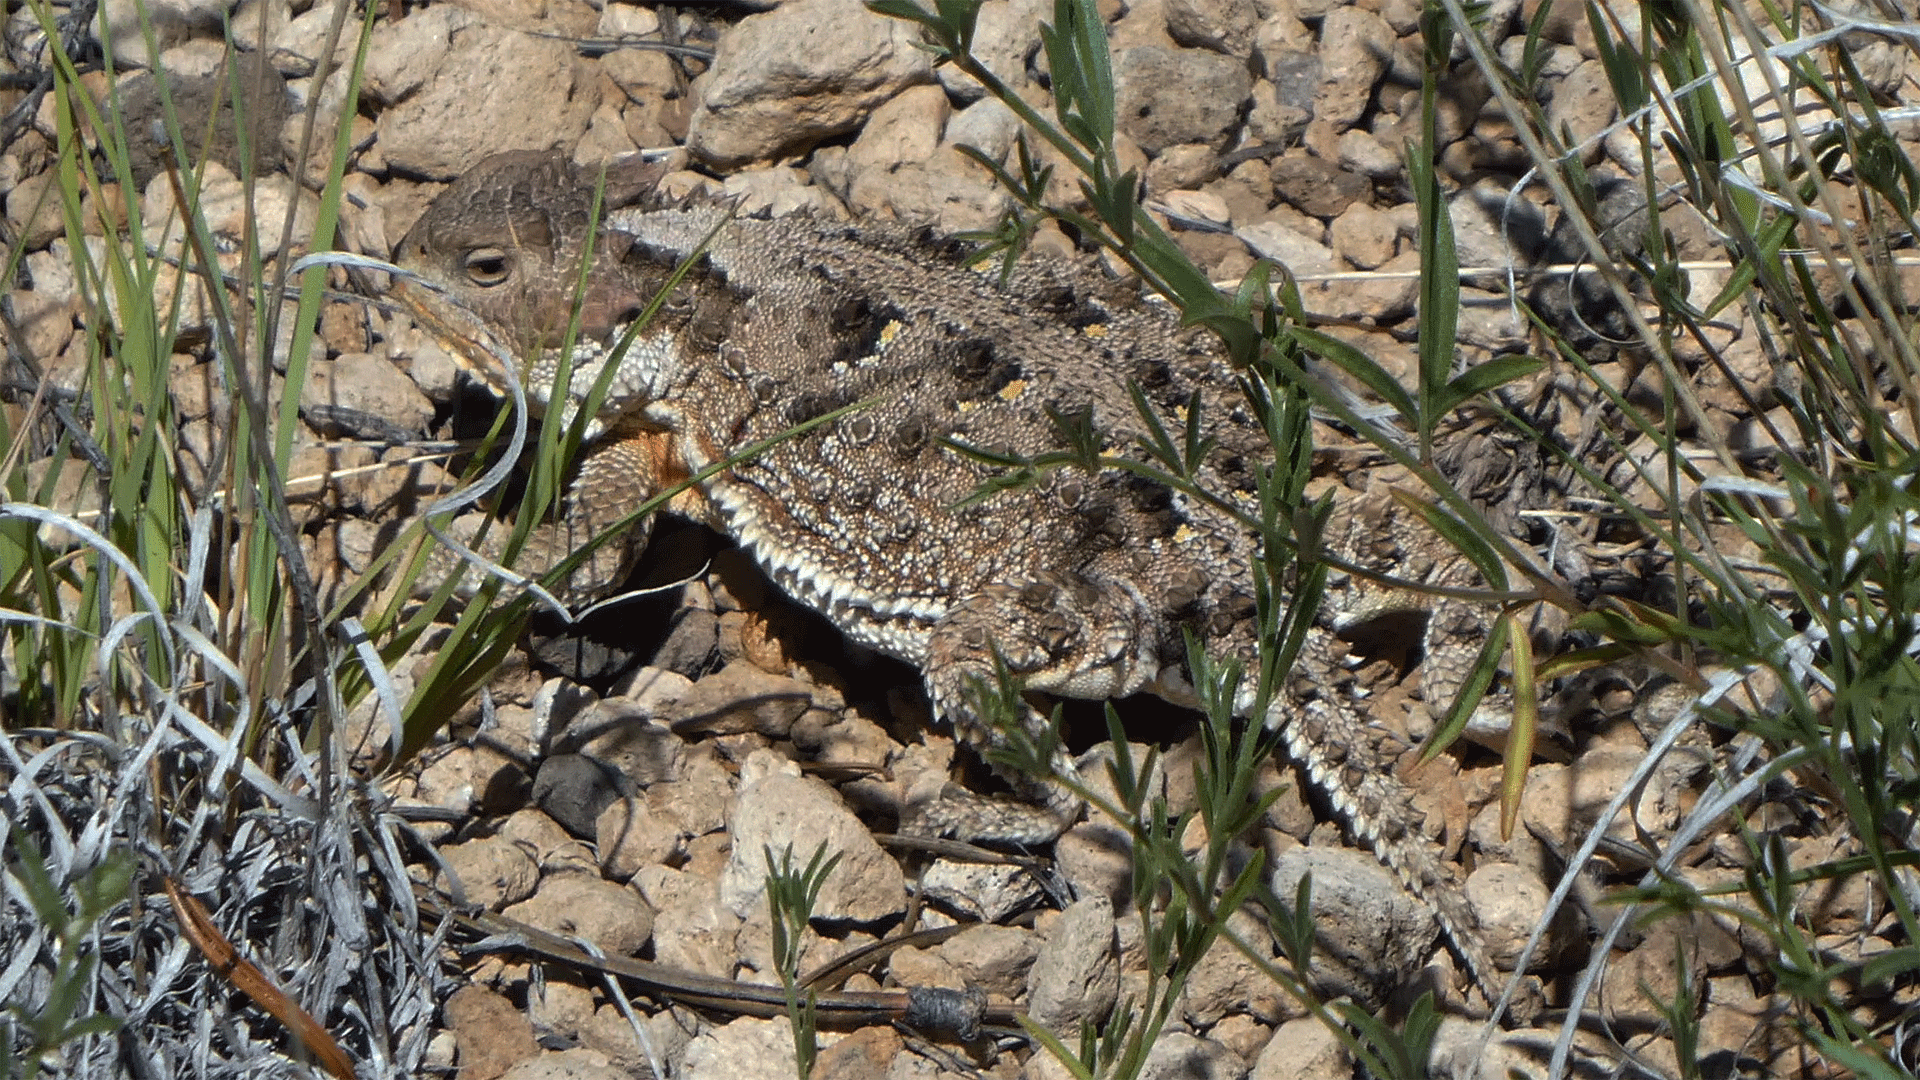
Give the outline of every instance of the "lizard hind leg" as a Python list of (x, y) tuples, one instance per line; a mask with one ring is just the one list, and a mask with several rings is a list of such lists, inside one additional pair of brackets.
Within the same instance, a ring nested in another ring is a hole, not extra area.
[[(1023, 689), (1064, 697), (1096, 700), (1126, 696), (1151, 685), (1159, 670), (1156, 635), (1144, 604), (1126, 587), (1073, 574), (1045, 573), (1023, 581), (991, 584), (953, 607), (933, 628), (925, 668), (927, 689), (936, 713), (953, 724), (956, 739), (984, 752), (1007, 746), (1007, 734), (981, 712), (1003, 669)], [(1017, 703), (1018, 723), (1037, 746), (1050, 746), (1050, 777), (1039, 780), (995, 769), (1031, 802), (1022, 806), (948, 790), (930, 806), (922, 807), (904, 828), (913, 833), (1022, 844), (1050, 842), (1072, 825), (1083, 808), (1081, 800), (1060, 779), (1074, 779), (1074, 766), (1051, 732), (1049, 720), (1024, 700)]]
[[(1504, 984), (1488, 953), (1476, 913), (1466, 900), (1464, 876), (1422, 828), (1423, 817), (1395, 769), (1406, 745), (1391, 732), (1362, 718), (1336, 688), (1299, 686), (1294, 694), (1278, 696), (1265, 722), (1280, 731), (1288, 756), (1300, 765), (1313, 784), (1325, 793), (1336, 811), (1412, 893), (1431, 907), (1443, 932), (1478, 987), (1490, 1001), (1498, 996)], [(1296, 666), (1305, 671), (1339, 671), (1331, 634), (1317, 629), (1308, 634)]]

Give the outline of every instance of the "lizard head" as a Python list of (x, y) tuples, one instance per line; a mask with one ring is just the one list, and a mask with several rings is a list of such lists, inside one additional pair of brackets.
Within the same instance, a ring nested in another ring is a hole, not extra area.
[[(494, 155), (477, 164), (434, 199), (399, 244), (392, 261), (415, 280), (399, 277), (390, 293), (472, 373), (496, 391), (504, 390), (497, 365), (512, 362), (524, 373), (538, 368), (563, 343), (578, 295), (582, 298), (578, 342), (604, 345), (644, 309), (646, 300), (620, 266), (631, 238), (596, 226), (593, 201), (599, 170), (576, 167), (562, 153), (517, 151)], [(633, 201), (658, 175), (648, 166), (635, 162), (610, 166), (603, 203), (606, 208)], [(593, 247), (593, 263), (581, 274), (590, 240)]]

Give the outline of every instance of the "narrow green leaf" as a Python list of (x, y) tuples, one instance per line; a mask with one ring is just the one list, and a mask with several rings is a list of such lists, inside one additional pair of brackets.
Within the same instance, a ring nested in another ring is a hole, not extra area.
[(58, 1045), (60, 1034), (73, 1023), (79, 1011), (82, 998), (88, 991), (97, 959), (92, 952), (76, 952), (73, 942), (67, 942), (58, 968), (47, 989), (45, 1002), (40, 1013), (33, 1021), (43, 1045)]
[(1232, 300), (1232, 311), (1235, 316), (1246, 318), (1256, 309), (1266, 310), (1271, 278), (1275, 265), (1270, 259), (1259, 258), (1243, 276)]
[(35, 915), (41, 923), (53, 928), (66, 926), (68, 915), (60, 893), (48, 872), (43, 852), (32, 835), (15, 825), (11, 828), (13, 845), (21, 855), (12, 865), (11, 870), (19, 879)]
[(94, 1014), (73, 1021), (54, 1037), (53, 1042), (57, 1044), (63, 1044), (91, 1036), (106, 1036), (114, 1034), (123, 1026), (123, 1021), (115, 1016), (104, 1014)]
[(1458, 739), (1470, 721), (1498, 672), (1500, 660), (1506, 649), (1509, 629), (1506, 619), (1497, 619), (1493, 623), (1488, 636), (1455, 698), (1439, 718), (1435, 731), (1423, 743), (1418, 760), (1423, 763), (1435, 758)]
[(1449, 209), (1432, 165), (1440, 148), (1430, 145), (1407, 150), (1409, 172), (1416, 199), (1417, 227), (1420, 259), (1418, 362), (1421, 409), (1412, 419), (1422, 438), (1423, 460), (1431, 460), (1431, 430), (1445, 410), (1440, 404), (1455, 357), (1459, 311), (1459, 264)]
[(1484, 538), (1437, 503), (1423, 500), (1395, 487), (1391, 492), (1398, 504), (1416, 514), (1425, 525), (1471, 562), (1494, 590), (1507, 589), (1506, 565)]
[(1136, 380), (1129, 379), (1127, 385), (1128, 391), (1136, 412), (1147, 434), (1136, 437), (1136, 445), (1151, 458), (1171, 472), (1184, 474), (1180, 453), (1171, 440), (1157, 409), (1150, 403)]
[(877, 14), (930, 27), (937, 25), (940, 21), (937, 15), (924, 9), (912, 0), (868, 0), (865, 6)]
[(1318, 331), (1295, 325), (1287, 331), (1288, 336), (1304, 349), (1317, 355), (1338, 367), (1386, 402), (1411, 426), (1418, 422), (1418, 410), (1413, 399), (1399, 383), (1376, 362), (1347, 343)]
[[(1742, 259), (1735, 264), (1726, 286), (1704, 307), (1704, 317), (1711, 319), (1746, 294), (1753, 287), (1759, 265), (1753, 259)], [(1778, 259), (1780, 250), (1799, 227), (1795, 218), (1783, 215), (1766, 224), (1754, 237), (1757, 258), (1770, 263)]]
[(1555, 5), (1552, 1), (1539, 4), (1526, 29), (1519, 73), (1520, 84), (1528, 86), (1537, 85), (1547, 56), (1547, 50), (1542, 48), (1547, 20), (1552, 16)]
[(956, 43), (956, 52), (966, 54), (971, 52), (982, 0), (935, 0), (936, 8), (944, 20)]
[(1511, 839), (1517, 822), (1528, 768), (1531, 764), (1538, 726), (1538, 699), (1533, 666), (1532, 643), (1524, 628), (1514, 625), (1515, 619), (1509, 614), (1498, 620), (1507, 626), (1504, 636), (1512, 648), (1513, 687), (1511, 724), (1503, 758), (1501, 819), (1502, 840)]
[(1910, 972), (1920, 971), (1920, 947), (1903, 946), (1876, 953), (1862, 965), (1859, 982), (1865, 987), (1886, 986)]
[(1190, 477), (1196, 474), (1205, 461), (1216, 441), (1204, 434), (1205, 428), (1203, 421), (1203, 399), (1199, 390), (1195, 389), (1190, 396), (1186, 407), (1187, 419), (1185, 438), (1185, 452), (1181, 470), (1183, 476)]
[(1672, 632), (1635, 620), (1620, 610), (1609, 608), (1584, 612), (1571, 620), (1569, 629), (1591, 633), (1619, 642), (1643, 646), (1664, 645), (1674, 640)]
[(1596, 0), (1586, 0), (1586, 13), (1596, 49), (1621, 114), (1635, 113), (1646, 105), (1648, 98), (1647, 86), (1630, 46), (1615, 39), (1600, 5)]
[(1544, 362), (1535, 357), (1520, 355), (1509, 355), (1493, 358), (1466, 370), (1452, 380), (1438, 396), (1436, 405), (1439, 415), (1443, 415), (1469, 399), (1499, 387), (1528, 377), (1544, 367)]
[(78, 917), (83, 921), (91, 923), (127, 900), (132, 877), (137, 868), (137, 861), (127, 849), (114, 848), (102, 862), (75, 883), (75, 892), (79, 899)]
[(1549, 658), (1540, 664), (1537, 674), (1538, 681), (1547, 682), (1606, 666), (1635, 655), (1635, 651), (1631, 646), (1616, 644), (1566, 652)]
[(1022, 1013), (1017, 1015), (1022, 1027), (1032, 1041), (1044, 1048), (1048, 1054), (1076, 1080), (1094, 1080), (1095, 1074), (1080, 1056), (1075, 1055), (1052, 1031), (1040, 1025)]
[[(1061, 126), (1077, 143), (1090, 149), (1097, 149), (1099, 144), (1097, 132), (1085, 118), (1077, 113), (1067, 113), (1060, 117)], [(1091, 190), (1086, 181), (1081, 181), (1083, 196)]]
[(1081, 98), (1076, 104), (1087, 118), (1097, 138), (1097, 147), (1104, 151), (1112, 148), (1116, 126), (1114, 103), (1115, 96), (1106, 28), (1095, 0), (1056, 0), (1056, 17), (1063, 12), (1071, 13), (1066, 24), (1073, 39), (1074, 58)]

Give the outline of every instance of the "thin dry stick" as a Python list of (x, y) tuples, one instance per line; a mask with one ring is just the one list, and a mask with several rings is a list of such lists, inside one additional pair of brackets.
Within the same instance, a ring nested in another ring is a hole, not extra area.
[(217, 971), (284, 1026), (297, 1044), (338, 1080), (356, 1080), (352, 1059), (303, 1008), (277, 988), (258, 967), (247, 961), (221, 933), (202, 904), (170, 877), (162, 879), (164, 888), (174, 908), (185, 936)]

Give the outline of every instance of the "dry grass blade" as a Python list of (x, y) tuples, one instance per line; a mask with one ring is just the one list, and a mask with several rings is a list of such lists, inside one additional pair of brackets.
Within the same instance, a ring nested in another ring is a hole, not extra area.
[(274, 985), (259, 968), (239, 955), (234, 946), (222, 935), (203, 905), (170, 876), (162, 883), (187, 938), (215, 970), (286, 1027), (295, 1042), (339, 1080), (355, 1080), (353, 1061), (331, 1036), (307, 1012)]

